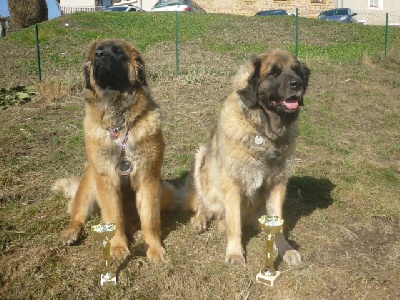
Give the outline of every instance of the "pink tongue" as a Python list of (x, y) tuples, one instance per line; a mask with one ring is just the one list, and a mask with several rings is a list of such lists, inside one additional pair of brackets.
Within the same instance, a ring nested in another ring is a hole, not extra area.
[(288, 100), (284, 100), (284, 105), (289, 109), (297, 109), (298, 107), (298, 100), (292, 100), (286, 99)]

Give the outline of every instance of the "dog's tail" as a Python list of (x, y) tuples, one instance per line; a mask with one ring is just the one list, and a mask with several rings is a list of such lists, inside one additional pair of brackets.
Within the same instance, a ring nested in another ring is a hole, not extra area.
[(193, 158), (192, 162), (191, 171), (187, 177), (184, 186), (179, 189), (175, 190), (174, 195), (174, 200), (172, 204), (168, 210), (177, 211), (196, 211), (198, 206), (200, 193), (202, 192), (202, 188), (200, 180), (201, 169), (203, 168), (205, 159), (206, 151), (206, 145), (201, 145), (199, 149)]
[(175, 212), (181, 211), (183, 206), (183, 198), (184, 200), (183, 194), (184, 196), (183, 189), (185, 188), (176, 188), (170, 183), (166, 181), (163, 181), (162, 186), (161, 212), (162, 211)]
[(81, 178), (77, 177), (71, 177), (69, 178), (63, 178), (56, 180), (51, 190), (56, 193), (58, 192), (62, 192), (69, 201), (67, 210), (69, 214), (71, 211), (71, 206), (77, 192)]

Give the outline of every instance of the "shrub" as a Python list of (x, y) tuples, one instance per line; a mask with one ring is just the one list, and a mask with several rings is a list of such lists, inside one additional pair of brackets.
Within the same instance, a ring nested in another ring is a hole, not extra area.
[(14, 26), (18, 26), (24, 28), (28, 27), (41, 22), (48, 20), (48, 9), (47, 5), (46, 0), (8, 0), (8, 5), (11, 17), (11, 21)]

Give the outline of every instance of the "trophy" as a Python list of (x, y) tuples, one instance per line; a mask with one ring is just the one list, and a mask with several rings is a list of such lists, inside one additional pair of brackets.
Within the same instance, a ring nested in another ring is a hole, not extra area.
[(275, 234), (280, 232), (282, 228), (284, 220), (277, 216), (268, 216), (264, 215), (258, 219), (260, 225), (262, 230), (266, 233), (267, 237), (266, 242), (266, 260), (264, 268), (256, 275), (257, 282), (270, 286), (273, 286), (275, 281), (282, 274), (274, 269), (274, 254)]
[(93, 225), (91, 229), (96, 233), (96, 238), (101, 240), (102, 244), (103, 254), (105, 262), (106, 270), (105, 274), (101, 274), (101, 278), (100, 282), (102, 286), (107, 283), (112, 283), (116, 284), (117, 280), (116, 273), (111, 271), (111, 262), (110, 243), (110, 239), (114, 236), (116, 229), (116, 225), (112, 223), (101, 223), (97, 225)]

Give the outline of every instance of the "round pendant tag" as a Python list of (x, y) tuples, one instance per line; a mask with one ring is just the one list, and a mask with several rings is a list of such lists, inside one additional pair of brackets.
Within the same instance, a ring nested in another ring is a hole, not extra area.
[(261, 135), (256, 135), (254, 141), (256, 145), (261, 145), (263, 142), (264, 141), (263, 137), (259, 136)]
[(127, 160), (122, 160), (117, 168), (120, 174), (121, 175), (125, 176), (130, 174), (131, 173), (133, 168), (132, 167), (131, 163)]

